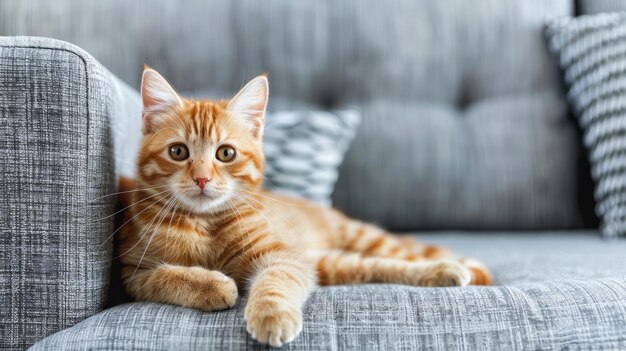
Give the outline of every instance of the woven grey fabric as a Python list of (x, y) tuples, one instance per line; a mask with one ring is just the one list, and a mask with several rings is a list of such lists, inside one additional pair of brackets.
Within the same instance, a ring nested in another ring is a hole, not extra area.
[(546, 30), (551, 49), (555, 52), (565, 73), (565, 80), (569, 87), (568, 97), (584, 133), (584, 143), (588, 150), (593, 177), (596, 183), (595, 195), (597, 202), (596, 210), (602, 222), (603, 234), (607, 237), (626, 236), (626, 60), (626, 14), (619, 13), (561, 19), (552, 23)]
[[(374, 285), (322, 288), (315, 291), (305, 308), (303, 333), (283, 350), (442, 350), (597, 349), (626, 349), (626, 257), (622, 254), (626, 249), (626, 242), (606, 243), (591, 233), (566, 233), (541, 235), (508, 233), (502, 236), (467, 234), (421, 236), (423, 240), (448, 244), (483, 259), (494, 268), (498, 283), (507, 286), (434, 289), (417, 288), (395, 285)], [(105, 311), (69, 329), (54, 335), (35, 345), (34, 350), (90, 350), (251, 349), (267, 349), (252, 341), (246, 332), (243, 317), (245, 301), (240, 301), (232, 310), (210, 313), (166, 305), (142, 303), (125, 304)]]
[(598, 231), (531, 232), (473, 233), (453, 232), (433, 233), (418, 236), (422, 241), (435, 243), (451, 249), (468, 257), (476, 257), (485, 263), (493, 273), (496, 285), (521, 287), (537, 283), (565, 280), (584, 280), (616, 278), (614, 277), (626, 278), (626, 241), (609, 242), (601, 239)]
[(0, 149), (3, 155), (0, 165), (2, 180), (0, 184), (0, 349), (22, 349), (49, 334), (72, 325), (101, 310), (106, 302), (111, 244), (103, 243), (112, 230), (112, 218), (99, 221), (94, 220), (112, 213), (113, 207), (109, 198), (99, 197), (114, 190), (108, 119), (114, 113), (122, 114), (123, 108), (113, 99), (119, 86), (97, 62), (83, 51), (71, 45), (48, 39), (0, 37)]
[(547, 51), (540, 30), (547, 19), (573, 14), (574, 0), (489, 0), (471, 1), (449, 0), (398, 0), (383, 2), (376, 0), (260, 1), (248, 0), (188, 0), (184, 6), (168, 0), (145, 1), (7, 0), (0, 2), (0, 35), (43, 35), (63, 39), (83, 47), (133, 87), (138, 87), (143, 62), (157, 68), (181, 91), (215, 91), (219, 97), (229, 97), (245, 81), (262, 72), (269, 72), (271, 100), (284, 98), (323, 106), (323, 111), (352, 104), (362, 109), (363, 121), (340, 173), (333, 202), (348, 214), (395, 228), (520, 228), (575, 227), (580, 225), (576, 164), (580, 145), (560, 94), (558, 72)]
[(359, 123), (358, 111), (350, 110), (332, 112), (318, 111), (297, 111), (275, 112), (267, 115), (263, 143), (266, 161), (265, 166), (265, 187), (271, 190), (289, 195), (307, 198), (325, 205), (330, 205), (331, 197), (338, 174), (338, 170)]

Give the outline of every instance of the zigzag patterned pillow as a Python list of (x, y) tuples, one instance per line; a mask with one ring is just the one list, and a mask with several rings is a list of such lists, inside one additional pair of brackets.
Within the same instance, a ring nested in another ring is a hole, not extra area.
[(596, 184), (595, 195), (597, 202), (596, 211), (601, 220), (603, 236), (611, 238), (626, 235), (626, 13), (611, 13), (605, 14), (559, 19), (550, 24), (545, 31), (551, 49), (558, 57), (565, 76), (565, 81), (568, 86), (568, 99), (584, 133), (584, 143), (587, 149), (592, 169), (592, 176)]
[(353, 138), (360, 119), (359, 113), (353, 110), (328, 111), (296, 111), (267, 113), (264, 135), (264, 151), (266, 159), (265, 175), (266, 179), (266, 188), (289, 195), (307, 198), (325, 205), (330, 205), (331, 197), (338, 175), (338, 169), (342, 162), (349, 145)]

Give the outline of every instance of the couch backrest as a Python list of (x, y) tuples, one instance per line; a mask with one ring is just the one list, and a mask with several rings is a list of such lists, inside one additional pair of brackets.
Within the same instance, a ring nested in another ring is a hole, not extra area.
[(576, 202), (578, 189), (577, 166), (579, 143), (560, 89), (558, 72), (548, 54), (541, 32), (545, 20), (574, 13), (573, 0), (488, 0), (474, 1), (452, 0), (347, 0), (287, 1), (222, 0), (154, 1), (11, 0), (0, 3), (0, 35), (42, 35), (67, 40), (84, 48), (133, 87), (138, 85), (144, 62), (160, 70), (180, 91), (211, 90), (227, 97), (254, 75), (268, 71), (272, 95), (314, 103), (327, 107), (349, 104), (362, 108), (364, 120), (346, 160), (334, 196), (335, 204), (349, 214), (397, 229), (434, 228), (519, 228), (575, 227), (581, 224), (580, 209)]
[(215, 90), (228, 93), (236, 91), (246, 79), (262, 72), (269, 72), (273, 94), (321, 104), (337, 104), (358, 100), (377, 98), (417, 99), (465, 105), (481, 98), (555, 86), (554, 69), (539, 31), (547, 18), (572, 14), (571, 0), (519, 0), (513, 1), (485, 0), (470, 2), (459, 0), (418, 1), (400, 0), (386, 2), (374, 0), (270, 1), (239, 0), (137, 1), (115, 0), (93, 2), (77, 0), (50, 1), (34, 0), (9, 1), (1, 4), (2, 16), (1, 35), (33, 35), (48, 36), (68, 41), (85, 49), (113, 72), (131, 85), (138, 87), (143, 64), (148, 63), (162, 72), (180, 91)]

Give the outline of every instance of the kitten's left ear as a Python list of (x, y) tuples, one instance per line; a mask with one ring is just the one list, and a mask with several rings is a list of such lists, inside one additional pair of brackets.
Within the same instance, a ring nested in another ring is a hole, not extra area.
[(266, 106), (267, 108), (269, 90), (268, 81), (264, 74), (253, 79), (243, 87), (229, 103), (227, 107), (228, 111), (244, 119), (250, 130), (253, 135), (258, 138), (262, 138)]
[(181, 107), (183, 103), (181, 99), (174, 89), (157, 71), (146, 66), (143, 73), (141, 87), (141, 94), (143, 102), (143, 109), (142, 113), (143, 117), (143, 129), (144, 133), (152, 133), (156, 131), (167, 117), (171, 110)]

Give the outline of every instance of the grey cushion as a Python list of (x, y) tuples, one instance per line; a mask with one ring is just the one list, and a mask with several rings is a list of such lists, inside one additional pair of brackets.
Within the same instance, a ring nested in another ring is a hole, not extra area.
[(61, 38), (82, 46), (133, 86), (138, 86), (143, 62), (157, 68), (182, 91), (214, 90), (226, 98), (240, 87), (241, 83), (264, 71), (269, 73), (272, 99), (283, 98), (332, 107), (354, 104), (362, 109), (364, 119), (341, 172), (334, 203), (349, 214), (396, 228), (520, 228), (575, 227), (581, 224), (579, 209), (576, 205), (578, 141), (561, 96), (557, 70), (546, 49), (540, 30), (547, 19), (573, 14), (574, 0), (461, 1), (457, 0), (399, 0), (382, 3), (378, 0), (258, 1), (189, 0), (182, 6), (167, 0), (151, 1), (149, 7), (142, 1), (111, 0), (107, 2), (22, 0), (0, 2), (0, 35), (31, 34)]
[(109, 118), (125, 114), (124, 103), (114, 98), (126, 93), (124, 86), (81, 49), (65, 43), (45, 39), (0, 37), (0, 152), (3, 156), (0, 162), (0, 260), (0, 349), (22, 349), (49, 334), (72, 325), (101, 310), (106, 302), (112, 244), (104, 239), (112, 232), (113, 218), (95, 221), (113, 212), (113, 202), (100, 196), (114, 191), (112, 171), (114, 166), (110, 151)]
[(265, 187), (274, 191), (293, 196), (307, 198), (325, 205), (330, 205), (332, 194), (344, 154), (353, 138), (360, 119), (357, 110), (339, 110), (330, 112), (322, 111), (290, 111), (274, 112), (267, 115), (263, 142), (265, 158)]
[[(305, 308), (303, 334), (284, 349), (293, 350), (322, 350), (409, 349), (413, 350), (560, 349), (625, 349), (626, 342), (626, 258), (623, 254), (626, 242), (606, 243), (591, 233), (545, 233), (541, 235), (508, 233), (502, 236), (472, 234), (430, 235), (421, 239), (442, 243), (482, 259), (493, 268), (497, 283), (506, 286), (426, 289), (394, 285), (374, 285), (321, 288), (315, 291)], [(69, 329), (56, 334), (35, 345), (34, 350), (114, 349), (118, 350), (221, 349), (265, 349), (251, 340), (246, 332), (243, 317), (245, 301), (240, 301), (232, 310), (210, 313), (166, 305), (143, 303), (126, 304), (105, 311)]]
[(558, 57), (565, 74), (565, 80), (569, 87), (568, 95), (573, 109), (584, 132), (584, 141), (588, 150), (592, 171), (592, 175), (596, 183), (597, 212), (602, 221), (603, 234), (608, 237), (626, 236), (626, 51), (626, 13), (617, 13), (573, 18), (563, 18), (552, 23), (545, 31), (551, 47)]

